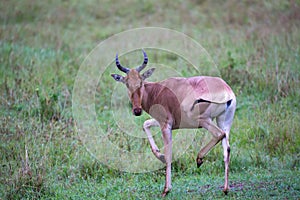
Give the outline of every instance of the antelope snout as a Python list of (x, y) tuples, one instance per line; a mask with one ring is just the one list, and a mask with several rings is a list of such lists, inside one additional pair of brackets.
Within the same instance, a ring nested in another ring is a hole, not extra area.
[(133, 110), (133, 114), (136, 116), (140, 116), (142, 113), (142, 108), (134, 108)]

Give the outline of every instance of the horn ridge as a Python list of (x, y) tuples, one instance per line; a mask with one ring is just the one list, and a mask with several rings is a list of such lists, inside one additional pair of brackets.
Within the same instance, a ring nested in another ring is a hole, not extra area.
[(120, 63), (118, 57), (118, 53), (116, 53), (116, 60), (115, 58), (117, 68), (121, 71), (125, 73), (128, 73), (130, 71), (129, 68), (123, 67)]
[(143, 70), (146, 66), (148, 62), (148, 57), (145, 51), (142, 49), (143, 54), (144, 58), (143, 64), (135, 69), (138, 71), (139, 72)]

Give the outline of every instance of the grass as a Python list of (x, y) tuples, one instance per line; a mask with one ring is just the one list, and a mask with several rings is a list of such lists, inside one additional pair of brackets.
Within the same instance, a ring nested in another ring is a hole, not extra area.
[[(0, 90), (1, 94), (0, 109), (0, 199), (158, 199), (164, 183), (164, 170), (138, 174), (122, 172), (111, 168), (93, 158), (85, 148), (78, 136), (72, 113), (72, 91), (78, 69), (86, 55), (101, 41), (112, 35), (134, 27), (155, 26), (170, 28), (186, 33), (204, 46), (218, 66), (222, 77), (231, 85), (237, 95), (238, 103), (236, 115), (231, 133), (231, 147), (232, 151), (230, 180), (231, 190), (228, 196), (222, 195), (223, 173), (222, 149), (220, 145), (210, 152), (200, 169), (196, 168), (195, 158), (201, 145), (201, 138), (208, 136), (206, 132), (200, 131), (187, 152), (173, 163), (173, 190), (166, 199), (300, 199), (300, 150), (299, 101), (300, 95), (299, 72), (300, 60), (299, 1), (241, 1), (229, 0), (222, 3), (215, 1), (175, 1), (169, 2), (149, 1), (97, 2), (93, 0), (83, 2), (67, 1), (36, 2), (30, 0), (20, 1), (12, 0), (0, 2)], [(120, 131), (110, 111), (110, 97), (115, 83), (108, 77), (98, 90), (96, 104), (98, 121), (106, 127), (111, 141), (120, 147), (135, 152), (150, 148), (146, 140), (132, 137)], [(184, 62), (162, 53), (151, 51), (149, 56), (155, 59), (159, 58), (164, 62), (176, 67), (187, 77), (195, 74), (187, 68), (181, 68)], [(141, 119), (134, 121), (140, 125), (147, 116), (143, 115)], [(104, 73), (108, 75), (115, 70), (112, 64), (112, 69)], [(160, 136), (156, 134), (155, 139), (160, 141)]]

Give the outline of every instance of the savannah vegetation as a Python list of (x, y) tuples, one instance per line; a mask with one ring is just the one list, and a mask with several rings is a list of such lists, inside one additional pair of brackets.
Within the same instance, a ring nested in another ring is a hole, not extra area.
[[(231, 132), (231, 151), (230, 182), (231, 190), (226, 197), (222, 192), (224, 169), (222, 148), (219, 144), (208, 154), (203, 165), (198, 170), (195, 159), (202, 143), (196, 139), (186, 153), (174, 162), (172, 167), (173, 189), (166, 199), (300, 199), (300, 105), (300, 4), (299, 0), (281, 1), (236, 0), (218, 1), (193, 0), (185, 1), (139, 1), (135, 0), (117, 1), (84, 1), (62, 0), (44, 1), (22, 0), (1, 0), (0, 5), (0, 161), (0, 199), (155, 199), (160, 197), (164, 182), (164, 169), (152, 172), (138, 174), (122, 172), (108, 167), (91, 156), (80, 141), (72, 114), (72, 91), (77, 72), (83, 60), (98, 43), (112, 35), (135, 27), (156, 26), (174, 29), (189, 35), (202, 45), (210, 54), (220, 70), (220, 76), (232, 86), (238, 101), (236, 114)], [(119, 131), (109, 113), (110, 96), (109, 84), (115, 84), (111, 77), (107, 79), (108, 88), (97, 95), (97, 114), (99, 122), (105, 122), (110, 128), (111, 140), (123, 148), (134, 150), (138, 148), (151, 150), (146, 141), (142, 143)], [(172, 56), (162, 56), (165, 61), (171, 65), (177, 65)], [(208, 134), (205, 130), (198, 130), (199, 139)], [(187, 76), (193, 75), (183, 67), (181, 72)]]

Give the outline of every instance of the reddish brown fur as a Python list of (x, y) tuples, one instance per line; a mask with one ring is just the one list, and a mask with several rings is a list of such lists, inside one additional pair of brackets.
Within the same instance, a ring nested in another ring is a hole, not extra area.
[[(165, 123), (170, 119), (172, 118), (173, 122), (173, 129), (178, 128), (179, 123), (180, 125), (181, 118), (180, 103), (175, 94), (168, 88), (158, 83), (145, 83), (144, 87), (145, 89), (144, 96), (142, 100), (142, 104), (143, 110), (144, 110), (148, 113), (154, 118), (161, 123)], [(158, 105), (164, 108), (165, 109), (160, 109), (150, 110), (151, 107), (156, 107), (153, 105)]]
[[(224, 191), (226, 194), (229, 188), (228, 179), (230, 149), (229, 142), (229, 133), (234, 115), (236, 104), (235, 96), (232, 90), (222, 79), (215, 77), (202, 76), (187, 78), (170, 78), (156, 83), (144, 82), (152, 73), (154, 70), (153, 68), (140, 75), (136, 69), (132, 69), (120, 70), (128, 74), (124, 77), (116, 74), (112, 75), (115, 80), (126, 84), (129, 97), (133, 106), (133, 114), (137, 116), (141, 115), (142, 109), (151, 115), (155, 119), (150, 119), (144, 122), (143, 128), (147, 135), (153, 153), (158, 159), (166, 164), (166, 178), (164, 190), (162, 195), (165, 196), (171, 189), (172, 137), (172, 130), (183, 128), (206, 128), (213, 136), (209, 143), (202, 148), (199, 152), (196, 160), (198, 166), (202, 165), (204, 156), (218, 143), (222, 140), (222, 145), (224, 150), (225, 176)], [(164, 154), (161, 154), (151, 135), (150, 126), (160, 126), (162, 133), (164, 144)], [(216, 117), (217, 125), (212, 122)], [(118, 61), (116, 58), (117, 67), (120, 69)]]

